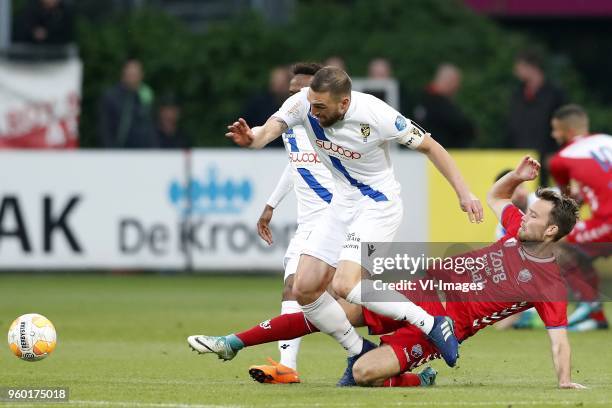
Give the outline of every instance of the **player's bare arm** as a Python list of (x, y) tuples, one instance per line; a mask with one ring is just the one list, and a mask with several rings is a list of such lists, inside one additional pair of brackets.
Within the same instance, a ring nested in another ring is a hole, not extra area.
[(272, 232), (269, 227), (270, 222), (273, 216), (274, 209), (276, 208), (285, 197), (289, 191), (293, 190), (293, 181), (291, 173), (291, 166), (289, 163), (285, 168), (276, 186), (268, 199), (264, 208), (257, 222), (257, 227), (258, 235), (270, 246), (273, 242)]
[(571, 351), (566, 329), (562, 328), (555, 328), (547, 330), (550, 338), (553, 363), (557, 375), (559, 388), (566, 389), (585, 389), (586, 387), (580, 384), (571, 382)]
[(447, 151), (428, 134), (416, 150), (421, 152), (427, 155), (429, 159), (446, 179), (455, 191), (460, 202), (460, 206), (463, 211), (468, 213), (469, 221), (479, 223), (483, 221), (483, 209), (479, 199), (474, 196), (470, 191), (461, 174), (455, 162)]
[(525, 156), (516, 168), (498, 180), (489, 191), (487, 197), (487, 203), (498, 219), (501, 220), (502, 213), (505, 207), (511, 203), (511, 198), (514, 191), (522, 182), (534, 180), (538, 177), (540, 167), (540, 163), (536, 160), (529, 156)]
[(272, 141), (277, 138), (288, 129), (288, 127), (284, 120), (273, 116), (268, 119), (266, 123), (262, 126), (251, 128), (243, 118), (239, 118), (239, 120), (228, 126), (228, 132), (226, 133), (226, 137), (230, 138), (238, 145), (242, 147), (247, 147), (255, 149), (259, 149), (262, 148)]

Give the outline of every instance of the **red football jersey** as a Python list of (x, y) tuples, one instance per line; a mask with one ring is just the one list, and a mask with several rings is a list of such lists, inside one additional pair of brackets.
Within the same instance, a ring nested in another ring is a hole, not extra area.
[(612, 216), (612, 136), (601, 134), (576, 138), (554, 155), (549, 164), (550, 171), (557, 184), (563, 187), (567, 186), (572, 179), (580, 184), (583, 198), (590, 206), (593, 218), (608, 219)]
[(565, 327), (567, 323), (567, 289), (554, 257), (540, 258), (530, 255), (517, 238), (523, 214), (515, 205), (509, 205), (503, 210), (502, 223), (507, 233), (502, 239), (487, 247), (457, 256), (484, 259), (484, 265), (462, 274), (433, 272), (432, 274), (441, 281), (482, 283), (482, 290), (465, 293), (456, 291), (446, 292), (446, 310), (455, 321), (457, 337), (462, 340), (474, 334), (479, 330), (504, 318), (534, 306), (547, 328)]

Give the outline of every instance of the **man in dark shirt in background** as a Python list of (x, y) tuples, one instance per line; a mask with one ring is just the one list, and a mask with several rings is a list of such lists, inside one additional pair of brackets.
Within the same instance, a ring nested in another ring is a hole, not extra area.
[(23, 14), (18, 22), (16, 40), (30, 43), (44, 45), (65, 45), (74, 42), (74, 21), (72, 10), (66, 2), (59, 0), (30, 0), (25, 9)]
[(547, 80), (543, 68), (543, 60), (539, 53), (534, 50), (525, 50), (517, 55), (514, 66), (514, 75), (521, 81), (521, 85), (515, 90), (511, 98), (507, 129), (508, 142), (507, 147), (522, 149), (533, 149), (538, 152), (542, 166), (542, 171), (540, 175), (541, 185), (547, 185), (548, 174), (547, 167), (547, 157), (558, 148), (550, 136), (551, 132), (550, 123), (552, 115), (559, 107), (565, 104), (566, 98), (564, 92), (558, 87)]
[(454, 65), (445, 63), (438, 66), (435, 76), (423, 93), (413, 112), (414, 119), (432, 134), (436, 141), (448, 148), (460, 148), (469, 147), (475, 135), (475, 129), (473, 123), (462, 111), (453, 100), (461, 85), (461, 71)]
[(123, 66), (120, 83), (106, 90), (101, 99), (99, 107), (98, 127), (99, 145), (105, 148), (154, 148), (158, 146), (157, 137), (152, 113), (153, 99), (153, 91), (143, 81), (143, 68), (141, 62), (135, 59), (128, 59)]
[[(249, 99), (243, 109), (242, 117), (249, 123), (265, 123), (268, 118), (278, 110), (289, 95), (289, 90), (290, 72), (288, 67), (282, 66), (277, 66), (271, 70), (269, 78), (268, 88), (264, 91), (253, 95)], [(277, 147), (284, 147), (281, 137), (266, 146)]]

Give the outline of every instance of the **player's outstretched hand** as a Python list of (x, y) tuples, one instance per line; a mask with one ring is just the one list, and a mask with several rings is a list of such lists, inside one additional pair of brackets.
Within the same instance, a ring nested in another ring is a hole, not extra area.
[(587, 389), (587, 387), (583, 385), (577, 383), (573, 383), (569, 382), (571, 383), (561, 383), (559, 384), (559, 388), (564, 389)]
[(238, 145), (242, 147), (247, 147), (251, 145), (253, 141), (254, 137), (253, 132), (247, 123), (243, 118), (238, 118), (240, 119), (227, 127), (228, 131), (225, 136), (231, 139)]
[(515, 170), (515, 174), (519, 177), (524, 181), (528, 181), (535, 180), (538, 176), (541, 166), (539, 162), (533, 158), (529, 156), (525, 156), (518, 165)]
[(266, 205), (257, 223), (257, 227), (258, 235), (269, 245), (273, 244), (272, 234), (269, 225), (273, 215), (274, 208), (269, 205)]
[(482, 205), (479, 199), (475, 195), (470, 192), (466, 197), (460, 197), (460, 205), (462, 210), (468, 214), (469, 220), (472, 223), (479, 223), (483, 222), (484, 213)]

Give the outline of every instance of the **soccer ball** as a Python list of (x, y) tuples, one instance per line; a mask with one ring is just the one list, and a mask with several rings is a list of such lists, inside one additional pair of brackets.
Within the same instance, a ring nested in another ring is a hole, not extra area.
[(48, 356), (56, 347), (56, 332), (52, 323), (45, 317), (39, 314), (32, 313), (23, 315), (19, 317), (11, 324), (8, 334), (8, 340), (9, 346), (14, 355), (23, 360), (30, 361), (36, 361), (41, 360)]

